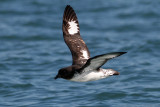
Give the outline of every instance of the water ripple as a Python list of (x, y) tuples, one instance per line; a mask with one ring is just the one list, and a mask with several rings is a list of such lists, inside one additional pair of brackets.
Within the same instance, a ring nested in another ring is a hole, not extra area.
[[(51, 0), (13, 0), (15, 1), (7, 0), (0, 0), (0, 17), (1, 21), (0, 26), (0, 61), (0, 107), (6, 107), (10, 106), (19, 107), (61, 107), (65, 106), (82, 107), (117, 107), (121, 106), (128, 107), (160, 107), (160, 92), (159, 78), (160, 66), (159, 62), (160, 52), (159, 46), (160, 42), (160, 25), (159, 21), (160, 15), (159, 9), (160, 11), (159, 1), (143, 0), (126, 1), (122, 0), (86, 0), (85, 3), (81, 1)], [(112, 68), (120, 72), (120, 76), (112, 76), (112, 77), (97, 81), (84, 83), (71, 82), (63, 79), (54, 80), (54, 77), (59, 69), (63, 67), (68, 66), (72, 63), (72, 58), (70, 52), (63, 39), (62, 26), (62, 18), (64, 9), (67, 4), (70, 4), (76, 11), (80, 26), (81, 34), (89, 49), (92, 56), (109, 52), (124, 51), (128, 52), (125, 55), (109, 61), (102, 67), (107, 68)]]

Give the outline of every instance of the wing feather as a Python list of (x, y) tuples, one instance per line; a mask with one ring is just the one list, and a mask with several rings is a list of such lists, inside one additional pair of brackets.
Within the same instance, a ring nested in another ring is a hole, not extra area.
[(85, 71), (96, 70), (100, 68), (102, 66), (109, 60), (111, 59), (119, 56), (126, 53), (127, 52), (112, 52), (114, 53), (110, 53), (96, 56), (89, 59), (88, 60), (81, 70), (81, 71)]
[(65, 43), (66, 43), (70, 50), (72, 54), (72, 58), (73, 60), (72, 65), (76, 65), (76, 64), (80, 65), (84, 65), (89, 58), (90, 58), (90, 54), (88, 49), (85, 43), (81, 37), (80, 34), (79, 25), (78, 20), (76, 14), (71, 6), (67, 5), (64, 12), (63, 19), (63, 25), (62, 27), (63, 31), (63, 35)]

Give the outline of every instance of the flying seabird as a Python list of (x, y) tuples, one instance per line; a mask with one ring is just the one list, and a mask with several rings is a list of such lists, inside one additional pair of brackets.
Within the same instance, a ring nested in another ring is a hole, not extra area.
[(59, 70), (57, 75), (56, 75), (55, 79), (60, 78), (61, 78), (72, 81), (80, 82), (84, 82), (97, 80), (101, 79), (114, 75), (119, 75), (119, 72), (116, 71), (112, 69), (105, 69), (101, 68), (107, 61), (111, 59), (119, 56), (126, 53), (127, 52), (114, 52), (100, 55), (90, 58), (90, 54), (88, 49), (85, 43), (81, 37), (80, 34), (80, 32), (78, 20), (75, 12), (71, 6), (69, 5), (67, 5), (64, 12), (63, 19), (63, 25), (62, 27), (63, 31), (63, 35), (65, 43), (66, 43), (70, 50), (72, 55), (72, 65), (61, 69)]

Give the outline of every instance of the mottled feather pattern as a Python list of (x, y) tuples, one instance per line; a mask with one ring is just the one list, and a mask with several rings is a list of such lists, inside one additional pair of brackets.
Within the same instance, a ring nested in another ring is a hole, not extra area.
[(79, 29), (79, 25), (78, 20), (76, 14), (71, 6), (67, 5), (64, 12), (63, 21), (63, 33), (64, 39), (72, 54), (72, 57), (73, 61), (72, 65), (78, 64), (79, 65), (84, 65), (89, 58), (90, 58), (90, 54), (88, 49), (85, 43), (81, 37), (80, 34)]
[(91, 58), (87, 60), (86, 64), (84, 65), (82, 69), (85, 71), (91, 70), (95, 70), (100, 68), (102, 66), (109, 60), (111, 59), (119, 56), (126, 53), (127, 52), (114, 52), (106, 54), (96, 56)]
[(99, 68), (104, 65), (107, 61), (108, 60), (121, 55), (125, 53), (126, 52), (117, 52), (100, 55), (90, 58), (90, 54), (88, 49), (85, 43), (81, 37), (80, 34), (79, 29), (79, 25), (78, 20), (76, 14), (71, 6), (67, 5), (64, 12), (63, 21), (63, 35), (65, 42), (69, 48), (71, 52), (73, 61), (71, 66), (70, 66), (60, 69), (55, 79), (60, 78), (62, 78), (73, 81), (82, 82), (91, 81), (105, 78), (109, 76), (115, 75), (119, 75), (119, 72), (116, 71), (112, 69), (105, 69)]
[[(79, 25), (76, 14), (73, 9), (73, 8), (68, 5), (67, 6), (64, 12), (63, 21), (63, 29), (64, 33), (68, 34), (72, 34), (73, 35), (77, 33), (79, 34), (80, 33), (79, 30)], [(72, 29), (72, 32), (69, 32), (70, 29)]]

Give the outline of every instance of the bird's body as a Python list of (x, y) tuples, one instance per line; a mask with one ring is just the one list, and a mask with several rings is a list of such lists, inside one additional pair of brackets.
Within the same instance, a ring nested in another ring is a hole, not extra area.
[(97, 72), (97, 70), (83, 71), (83, 73), (79, 74), (80, 73), (75, 74), (71, 80), (70, 78), (71, 81), (82, 82), (93, 81), (101, 79), (106, 78), (109, 76), (112, 76), (114, 72), (113, 71), (112, 69), (104, 69), (100, 68)]
[(71, 6), (67, 5), (64, 12), (63, 21), (63, 25), (62, 30), (63, 28), (63, 34), (64, 40), (71, 52), (73, 61), (71, 66), (60, 69), (55, 79), (60, 78), (66, 79), (71, 81), (82, 82), (92, 81), (101, 79), (105, 78), (109, 76), (115, 75), (119, 75), (119, 72), (116, 71), (112, 69), (105, 69), (101, 68), (107, 61), (111, 59), (119, 56), (127, 52), (114, 52), (100, 55), (90, 58), (90, 54), (88, 49), (85, 43), (81, 37), (80, 34), (79, 25), (78, 20), (76, 14)]

